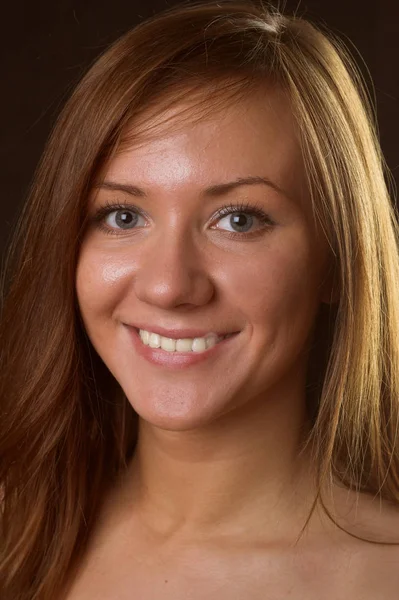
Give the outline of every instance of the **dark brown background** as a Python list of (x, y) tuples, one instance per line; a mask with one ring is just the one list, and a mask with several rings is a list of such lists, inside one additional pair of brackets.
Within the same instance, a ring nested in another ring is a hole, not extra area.
[[(119, 36), (142, 19), (171, 5), (178, 4), (180, 0), (110, 0), (106, 2), (99, 0), (24, 0), (16, 5), (8, 5), (9, 15), (2, 19), (1, 46), (1, 85), (0, 103), (1, 111), (0, 182), (1, 186), (0, 255), (4, 257), (4, 252), (18, 212), (27, 194), (33, 173), (52, 125), (71, 89), (97, 55)], [(399, 0), (294, 0), (286, 0), (287, 11), (298, 9), (298, 13), (316, 22), (321, 22), (351, 41), (358, 49), (370, 71), (376, 92), (381, 143), (388, 165), (399, 182), (399, 67)], [(363, 65), (362, 70), (368, 76)]]

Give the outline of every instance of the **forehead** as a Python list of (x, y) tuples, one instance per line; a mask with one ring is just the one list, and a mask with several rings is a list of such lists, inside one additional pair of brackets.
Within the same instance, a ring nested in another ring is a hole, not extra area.
[(120, 145), (101, 173), (104, 178), (152, 187), (172, 187), (188, 185), (203, 187), (242, 177), (255, 176), (267, 177), (275, 181), (276, 185), (300, 198), (305, 188), (304, 170), (296, 125), (288, 97), (279, 87), (263, 85), (245, 95), (212, 98), (205, 92), (189, 95), (168, 106), (159, 105), (145, 111), (131, 122), (125, 132)]

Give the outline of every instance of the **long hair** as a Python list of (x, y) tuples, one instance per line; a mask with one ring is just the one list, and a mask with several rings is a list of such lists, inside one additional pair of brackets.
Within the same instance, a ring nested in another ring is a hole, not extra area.
[(323, 229), (329, 245), (339, 300), (319, 312), (307, 386), (313, 425), (306, 443), (312, 450), (320, 484), (334, 479), (359, 492), (374, 494), (399, 505), (398, 401), (399, 379), (399, 227), (384, 175), (389, 175), (379, 146), (376, 118), (372, 102), (352, 55), (337, 37), (296, 16), (287, 16), (256, 1), (215, 1), (181, 5), (149, 19), (122, 36), (89, 69), (62, 110), (49, 139), (15, 232), (4, 271), (0, 329), (0, 403), (1, 419), (0, 446), (0, 587), (2, 600), (52, 600), (83, 552), (107, 486), (126, 466), (135, 446), (137, 417), (121, 389), (91, 345), (81, 321), (75, 291), (75, 275), (80, 243), (85, 231), (87, 197), (97, 173), (123, 141), (129, 124), (137, 115), (186, 97), (187, 91), (209, 88), (208, 104), (249, 92), (263, 81), (272, 81), (288, 94), (299, 131), (314, 218)]

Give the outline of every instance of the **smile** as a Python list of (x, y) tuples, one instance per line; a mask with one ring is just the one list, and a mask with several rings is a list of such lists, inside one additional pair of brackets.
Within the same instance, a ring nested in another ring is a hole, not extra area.
[[(213, 339), (209, 340), (207, 335), (205, 338), (183, 338), (179, 339), (167, 338), (149, 331), (141, 330), (135, 327), (127, 326), (126, 330), (129, 334), (131, 340), (138, 356), (142, 357), (145, 361), (168, 369), (177, 370), (196, 365), (202, 364), (212, 364), (218, 356), (222, 357), (230, 354), (229, 348), (232, 343), (234, 348), (234, 339), (240, 332), (233, 333), (220, 337), (216, 334), (212, 334)], [(151, 347), (150, 342), (155, 346)], [(179, 350), (175, 347), (184, 349)]]
[(204, 337), (188, 338), (174, 339), (144, 330), (139, 329), (138, 332), (143, 344), (152, 348), (160, 348), (167, 352), (194, 352), (198, 353), (203, 352), (219, 343), (234, 334), (228, 334), (224, 336), (218, 336), (217, 334), (211, 333)]

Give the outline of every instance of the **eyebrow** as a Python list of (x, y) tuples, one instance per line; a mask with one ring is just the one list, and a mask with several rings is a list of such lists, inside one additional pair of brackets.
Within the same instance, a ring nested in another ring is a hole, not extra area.
[[(246, 177), (241, 177), (229, 182), (212, 185), (206, 188), (201, 192), (201, 196), (212, 197), (222, 196), (241, 186), (254, 185), (265, 185), (288, 198), (290, 197), (286, 192), (275, 183), (267, 177), (255, 176), (250, 176)], [(104, 181), (96, 184), (94, 187), (116, 191), (121, 191), (136, 197), (147, 197), (146, 191), (134, 185), (109, 181)]]

